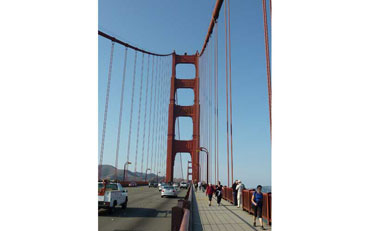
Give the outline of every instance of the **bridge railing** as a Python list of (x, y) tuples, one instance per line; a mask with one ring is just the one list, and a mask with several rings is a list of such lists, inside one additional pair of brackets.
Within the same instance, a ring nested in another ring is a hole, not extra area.
[[(253, 189), (247, 189), (242, 191), (242, 209), (251, 214), (255, 214), (254, 213), (252, 206), (252, 201), (251, 203), (252, 196), (255, 190)], [(271, 217), (271, 193), (263, 193), (263, 201), (262, 216), (270, 225), (272, 220)], [(226, 187), (224, 187), (222, 191), (222, 198), (227, 201), (231, 203), (233, 203), (233, 201), (232, 188)]]
[(191, 219), (192, 209), (193, 187), (191, 183), (183, 200), (178, 200), (178, 205), (174, 207), (172, 207), (171, 230), (174, 231), (186, 231), (190, 230)]

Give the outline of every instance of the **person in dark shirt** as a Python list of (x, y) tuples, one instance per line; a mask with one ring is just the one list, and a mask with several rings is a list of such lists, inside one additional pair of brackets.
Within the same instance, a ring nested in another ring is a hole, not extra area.
[(238, 180), (235, 180), (235, 181), (232, 186), (233, 201), (233, 203), (236, 207), (237, 203), (237, 192), (236, 188)]
[(215, 194), (217, 198), (217, 203), (219, 207), (220, 205), (220, 204), (222, 197), (222, 186), (219, 180), (218, 183), (216, 186), (215, 190)]
[(258, 216), (261, 226), (262, 230), (264, 230), (264, 228), (262, 218), (262, 212), (263, 200), (262, 187), (263, 186), (259, 185), (257, 187), (257, 191), (254, 192), (251, 199), (252, 204), (252, 208), (254, 212), (254, 225), (256, 228), (256, 219)]

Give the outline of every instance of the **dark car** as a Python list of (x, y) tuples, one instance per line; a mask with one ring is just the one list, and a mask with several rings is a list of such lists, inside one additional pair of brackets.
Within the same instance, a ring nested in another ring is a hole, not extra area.
[(158, 183), (154, 182), (149, 182), (148, 187), (158, 187)]
[(137, 183), (133, 181), (134, 182), (130, 182), (128, 186), (131, 187), (136, 187), (137, 185)]

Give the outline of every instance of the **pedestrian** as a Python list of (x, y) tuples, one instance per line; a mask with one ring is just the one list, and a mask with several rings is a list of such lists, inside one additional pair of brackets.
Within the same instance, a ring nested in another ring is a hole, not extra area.
[(209, 183), (207, 188), (206, 191), (206, 195), (208, 196), (209, 202), (209, 206), (211, 206), (212, 197), (214, 193), (215, 192), (213, 187), (211, 183)]
[(237, 180), (233, 183), (232, 188), (233, 199), (233, 203), (236, 207), (237, 203), (237, 192), (236, 188), (238, 180)]
[(206, 192), (205, 191), (207, 187), (207, 185), (204, 181), (202, 184), (202, 192)]
[(195, 192), (197, 192), (198, 185), (194, 180)]
[(217, 183), (215, 190), (215, 194), (217, 199), (217, 203), (219, 207), (220, 205), (220, 204), (222, 197), (222, 186), (220, 182), (221, 181), (218, 181), (218, 185)]
[(256, 228), (256, 219), (258, 216), (262, 230), (265, 230), (262, 219), (262, 212), (263, 200), (262, 187), (263, 186), (259, 185), (257, 187), (257, 191), (254, 192), (251, 199), (252, 204), (252, 208), (254, 212), (254, 225)]
[(242, 198), (242, 191), (244, 188), (244, 186), (240, 180), (239, 179), (238, 184), (236, 187), (237, 193), (237, 198), (238, 206), (236, 207), (240, 208), (240, 206)]
[(202, 184), (199, 180), (198, 184), (199, 192), (201, 190), (201, 186)]

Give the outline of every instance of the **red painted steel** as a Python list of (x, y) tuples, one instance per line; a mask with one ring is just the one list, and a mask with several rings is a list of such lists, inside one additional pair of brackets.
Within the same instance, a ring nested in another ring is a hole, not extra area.
[[(190, 153), (192, 161), (192, 180), (198, 182), (199, 180), (199, 128), (200, 122), (199, 117), (200, 113), (199, 98), (199, 54), (191, 55), (178, 55), (175, 53), (172, 54), (172, 68), (171, 85), (168, 121), (167, 155), (166, 176), (166, 182), (172, 182), (174, 173), (174, 163), (176, 154), (180, 152), (186, 152)], [(193, 139), (189, 141), (183, 141), (175, 140), (175, 122), (177, 117), (184, 116), (191, 117), (193, 121)], [(191, 88), (194, 92), (194, 105), (190, 106), (180, 106), (175, 104), (175, 98), (176, 90), (180, 88)], [(185, 63), (195, 65), (196, 74), (194, 79), (190, 80), (182, 80), (176, 79), (176, 64)]]
[[(266, 220), (267, 220), (270, 225), (272, 220), (271, 217), (271, 207), (272, 203), (271, 198), (271, 193), (263, 193), (263, 200), (262, 217)], [(253, 194), (255, 190), (253, 189), (242, 190), (242, 209), (251, 214), (254, 214), (252, 207), (252, 204), (251, 199)], [(227, 202), (233, 203), (232, 190), (232, 188), (231, 188), (226, 187), (222, 189), (222, 197), (223, 199), (229, 201)]]
[(201, 56), (205, 50), (206, 47), (208, 43), (210, 37), (213, 31), (214, 26), (216, 23), (219, 16), (219, 13), (223, 3), (223, 0), (217, 0), (215, 7), (213, 11), (211, 20), (206, 37), (200, 53)]

